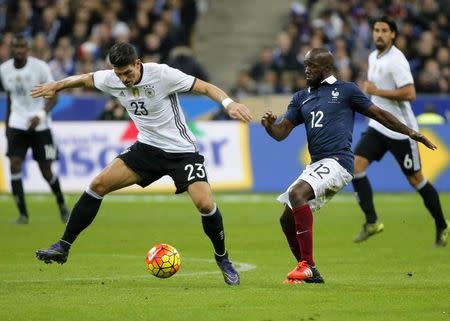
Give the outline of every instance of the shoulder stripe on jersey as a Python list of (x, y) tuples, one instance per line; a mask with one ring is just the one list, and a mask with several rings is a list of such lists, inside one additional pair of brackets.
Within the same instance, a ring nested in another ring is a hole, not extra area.
[(181, 120), (179, 108), (175, 94), (168, 95), (171, 102), (171, 106), (175, 117), (175, 122), (176, 126), (180, 133), (180, 136), (187, 140), (189, 142), (194, 146), (195, 150), (196, 151), (197, 151), (197, 147), (195, 143), (189, 135), (185, 126)]

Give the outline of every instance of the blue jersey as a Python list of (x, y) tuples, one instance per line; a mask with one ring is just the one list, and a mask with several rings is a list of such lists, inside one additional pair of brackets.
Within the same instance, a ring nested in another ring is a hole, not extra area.
[(303, 123), (305, 124), (309, 151), (313, 163), (324, 158), (335, 158), (349, 173), (353, 175), (353, 168), (354, 156), (351, 148), (355, 111), (362, 112), (366, 110), (373, 104), (357, 86), (356, 84), (337, 80), (332, 75), (325, 80), (316, 88), (309, 88), (295, 93), (284, 117), (297, 126)]

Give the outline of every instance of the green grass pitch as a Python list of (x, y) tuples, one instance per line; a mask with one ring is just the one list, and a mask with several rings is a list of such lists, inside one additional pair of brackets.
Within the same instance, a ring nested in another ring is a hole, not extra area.
[[(268, 321), (283, 320), (317, 321), (322, 320), (396, 320), (450, 320), (450, 248), (434, 248), (434, 224), (417, 194), (376, 194), (377, 209), (385, 225), (385, 231), (362, 244), (352, 244), (352, 238), (359, 230), (364, 219), (352, 195), (340, 194), (315, 215), (315, 260), (325, 280), (326, 284), (283, 285), (282, 281), (295, 264), (280, 228), (278, 221), (282, 208), (273, 194), (219, 194), (215, 197), (224, 215), (226, 238), (231, 257), (241, 271), (241, 285), (237, 287), (226, 286), (213, 260), (212, 249), (202, 230), (199, 216), (187, 196), (157, 195), (107, 195), (95, 222), (77, 240), (65, 265), (45, 265), (34, 257), (34, 250), (45, 248), (60, 237), (64, 226), (60, 223), (54, 198), (48, 195), (31, 195), (27, 197), (30, 219), (29, 226), (17, 226), (11, 223), (16, 217), (16, 209), (10, 195), (0, 196), (0, 321), (72, 320), (93, 321), (119, 320), (123, 321), (222, 320)], [(158, 279), (146, 272), (144, 262), (146, 252), (157, 242), (169, 243), (179, 250), (182, 259), (181, 270), (171, 279)], [(450, 194), (443, 194), (441, 200), (445, 212), (450, 216)], [(78, 194), (67, 197), (70, 207), (76, 202)]]

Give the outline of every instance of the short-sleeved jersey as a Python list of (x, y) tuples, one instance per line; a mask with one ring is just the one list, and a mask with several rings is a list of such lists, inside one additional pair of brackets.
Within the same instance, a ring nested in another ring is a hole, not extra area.
[(349, 173), (353, 175), (353, 162), (354, 156), (351, 148), (355, 111), (364, 112), (373, 104), (358, 87), (353, 83), (341, 81), (337, 80), (333, 75), (326, 79), (316, 88), (311, 87), (295, 93), (289, 105), (284, 117), (296, 126), (305, 123), (309, 151), (313, 163), (325, 158), (335, 158)]
[(142, 79), (132, 87), (126, 87), (115, 74), (113, 70), (98, 71), (94, 73), (94, 83), (96, 88), (117, 98), (128, 113), (138, 129), (138, 141), (161, 149), (167, 152), (178, 153), (197, 151), (196, 139), (186, 124), (185, 117), (181, 109), (177, 93), (191, 91), (196, 78), (164, 64), (146, 63), (142, 65)]
[[(403, 53), (393, 45), (385, 54), (377, 57), (377, 51), (372, 52), (369, 56), (368, 75), (368, 80), (373, 82), (377, 88), (387, 90), (392, 90), (403, 87), (410, 84), (415, 84), (412, 76), (408, 62)], [(370, 98), (374, 104), (391, 113), (404, 124), (411, 128), (418, 130), (418, 126), (409, 101), (401, 101), (389, 99), (374, 95)], [(387, 128), (375, 120), (369, 119), (369, 125), (384, 135), (394, 139), (408, 139), (408, 136), (393, 131)]]
[[(41, 111), (45, 106), (45, 99), (41, 97), (39, 98), (31, 98), (30, 92), (34, 86), (43, 83), (54, 81), (49, 67), (46, 62), (33, 57), (28, 57), (24, 67), (17, 69), (14, 65), (14, 60), (10, 59), (0, 65), (0, 75), (3, 87), (9, 94), (11, 99), (11, 109), (8, 124), (9, 127), (23, 130), (27, 130), (29, 126), (29, 121)], [(36, 131), (48, 129), (50, 124), (50, 119), (48, 117), (36, 127)]]

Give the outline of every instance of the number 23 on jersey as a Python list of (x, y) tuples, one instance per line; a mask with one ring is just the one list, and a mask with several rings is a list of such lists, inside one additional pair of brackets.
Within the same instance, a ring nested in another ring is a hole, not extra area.
[(148, 111), (143, 101), (132, 101), (130, 104), (130, 105), (133, 110), (133, 114), (139, 116), (144, 116), (148, 115)]

